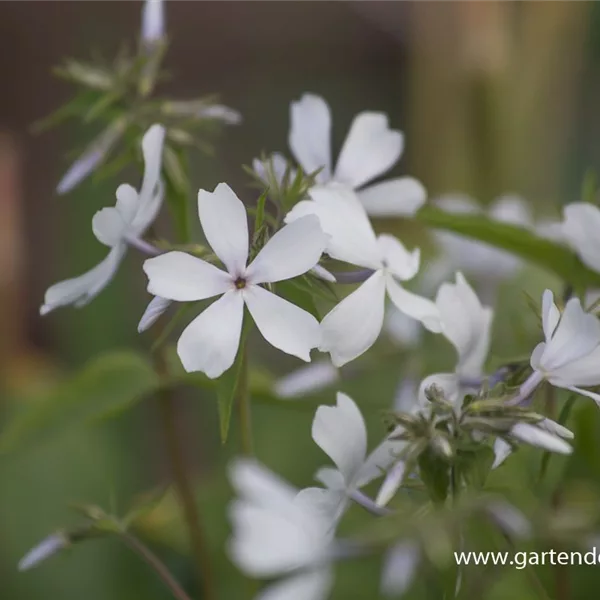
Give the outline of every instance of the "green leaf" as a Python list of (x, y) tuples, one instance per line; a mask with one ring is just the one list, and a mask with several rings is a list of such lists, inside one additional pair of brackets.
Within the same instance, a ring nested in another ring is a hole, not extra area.
[(437, 456), (430, 448), (419, 455), (418, 462), (421, 478), (428, 490), (432, 501), (436, 503), (444, 502), (448, 494), (448, 490), (450, 482), (449, 477), (449, 467), (447, 462)]
[(257, 232), (259, 231), (263, 224), (265, 219), (265, 205), (268, 194), (268, 190), (265, 190), (260, 196), (257, 202), (254, 230)]
[(132, 406), (136, 402), (159, 388), (159, 379), (148, 361), (135, 353), (124, 351), (118, 351), (93, 359), (77, 373), (58, 385), (42, 398), (31, 400), (25, 408), (17, 413), (0, 434), (0, 454), (6, 453), (32, 441), (39, 441), (65, 429), (81, 426)]
[(244, 363), (245, 359), (245, 335), (243, 331), (237, 356), (233, 366), (220, 377), (217, 383), (217, 395), (221, 440), (223, 444), (227, 441), (232, 411), (232, 406), (237, 394), (245, 367)]
[(303, 283), (302, 278), (298, 278), (276, 283), (277, 294), (310, 313), (318, 319), (320, 318), (318, 310), (315, 303), (314, 294), (311, 293)]
[(469, 214), (452, 214), (431, 206), (423, 206), (413, 218), (424, 225), (453, 232), (508, 251), (557, 275), (566, 282), (578, 288), (600, 287), (600, 275), (587, 268), (572, 251), (549, 240), (539, 237), (534, 233), (518, 226), (491, 220), (484, 216)]

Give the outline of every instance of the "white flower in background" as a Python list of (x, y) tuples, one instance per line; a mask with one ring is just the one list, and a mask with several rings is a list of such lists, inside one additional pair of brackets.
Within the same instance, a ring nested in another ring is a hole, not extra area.
[(128, 245), (139, 243), (139, 239), (155, 219), (161, 207), (163, 196), (163, 186), (160, 178), (162, 153), (165, 131), (161, 125), (153, 125), (143, 137), (142, 146), (145, 168), (141, 187), (139, 193), (131, 186), (127, 184), (120, 185), (116, 192), (117, 201), (115, 207), (105, 208), (95, 214), (92, 221), (93, 233), (99, 241), (110, 248), (108, 256), (91, 270), (81, 276), (55, 284), (48, 289), (40, 313), (44, 315), (58, 307), (68, 305), (79, 307), (86, 305), (102, 291), (113, 278), (126, 252)]
[(311, 350), (320, 344), (319, 324), (312, 315), (265, 289), (261, 284), (277, 282), (299, 276), (314, 267), (326, 245), (327, 237), (314, 216), (301, 219), (284, 227), (273, 236), (248, 266), (249, 237), (246, 210), (243, 204), (228, 186), (223, 183), (218, 185), (213, 193), (201, 189), (198, 195), (198, 208), (201, 225), (209, 245), (225, 266), (226, 272), (205, 261), (182, 252), (173, 251), (145, 261), (144, 268), (149, 280), (148, 291), (152, 294), (168, 300), (182, 302), (202, 300), (217, 296), (222, 296), (191, 322), (183, 332), (178, 343), (178, 353), (184, 367), (188, 372), (201, 371), (211, 378), (217, 378), (233, 364), (239, 345), (245, 304), (264, 338), (274, 347), (309, 362)]
[[(365, 423), (360, 410), (352, 399), (338, 391), (336, 406), (321, 406), (317, 409), (312, 427), (312, 437), (315, 442), (334, 462), (337, 468), (327, 467), (319, 469), (315, 478), (327, 488), (327, 500), (322, 503), (328, 509), (333, 520), (339, 519), (352, 499), (370, 510), (376, 510), (376, 505), (359, 490), (382, 474), (395, 461), (398, 453), (404, 446), (404, 442), (395, 440), (385, 439), (371, 454), (367, 456), (367, 433)], [(309, 488), (302, 491), (301, 495), (306, 493), (311, 494), (315, 488)]]
[(400, 159), (404, 145), (404, 138), (401, 132), (389, 129), (387, 115), (376, 112), (361, 112), (354, 118), (334, 170), (332, 166), (331, 145), (331, 115), (329, 106), (323, 98), (312, 94), (304, 94), (300, 100), (291, 104), (291, 124), (288, 142), (293, 155), (307, 174), (322, 169), (317, 176), (317, 183), (323, 185), (333, 181), (345, 185), (355, 190), (368, 213), (373, 216), (413, 215), (425, 202), (426, 192), (421, 183), (410, 177), (396, 178), (366, 187), (365, 185), (386, 172)]
[(57, 185), (56, 191), (60, 196), (71, 191), (76, 187), (102, 164), (111, 150), (120, 139), (125, 131), (127, 122), (124, 118), (114, 120), (102, 133), (100, 133), (84, 151), (80, 157), (70, 166)]
[[(429, 278), (434, 278), (438, 281), (445, 279), (449, 273), (459, 270), (493, 287), (498, 283), (513, 276), (521, 266), (521, 260), (508, 252), (495, 248), (484, 243), (444, 231), (436, 231), (434, 235), (441, 251), (441, 256), (431, 268)], [(435, 201), (435, 205), (447, 212), (455, 214), (478, 214), (487, 216), (492, 220), (529, 228), (533, 222), (527, 202), (518, 197), (509, 195), (500, 197), (486, 210), (468, 196), (455, 194), (443, 196)]]
[(165, 36), (165, 27), (164, 4), (163, 0), (146, 0), (143, 7), (142, 14), (141, 39), (143, 44), (148, 47), (152, 47), (157, 43), (163, 40)]
[(25, 571), (35, 567), (47, 559), (69, 546), (69, 541), (62, 533), (56, 533), (47, 537), (33, 548), (27, 552), (25, 556), (18, 562), (18, 571)]
[(598, 233), (600, 229), (600, 209), (593, 204), (580, 202), (567, 205), (563, 208), (564, 220), (562, 227), (562, 231), (567, 242), (578, 255), (584, 264), (596, 272), (600, 272), (600, 237)]
[(594, 399), (600, 406), (600, 394), (581, 388), (600, 385), (600, 323), (597, 317), (584, 311), (578, 298), (571, 298), (567, 303), (562, 315), (554, 302), (552, 291), (546, 290), (543, 295), (542, 308), (542, 318), (545, 341), (537, 345), (531, 356), (531, 366), (535, 371), (528, 381), (528, 394), (521, 393), (528, 396), (542, 380), (547, 380), (551, 385), (573, 391)]
[(289, 399), (301, 397), (324, 389), (339, 381), (339, 370), (328, 360), (322, 360), (313, 362), (294, 371), (276, 381), (274, 391), (279, 397)]
[(399, 310), (394, 305), (390, 305), (386, 310), (383, 327), (389, 338), (396, 344), (402, 347), (411, 348), (417, 347), (421, 340), (422, 336), (422, 328), (420, 323)]
[(411, 540), (405, 540), (392, 547), (387, 553), (384, 558), (384, 565), (382, 575), (381, 588), (383, 595), (391, 597), (400, 597), (407, 591), (413, 581), (422, 558), (421, 550), (418, 544)]
[(225, 105), (219, 104), (214, 104), (199, 110), (196, 114), (197, 117), (220, 121), (227, 125), (239, 125), (242, 121), (242, 116), (240, 112)]
[[(254, 158), (252, 164), (253, 171), (262, 182), (267, 186), (271, 185), (272, 183), (269, 179), (267, 168), (268, 163), (272, 166), (272, 171), (275, 178), (275, 182), (278, 186), (282, 185), (285, 174), (288, 167), (288, 163), (285, 157), (280, 153), (274, 152), (264, 161), (258, 158)], [(296, 171), (290, 171), (290, 179), (292, 182), (296, 175)]]
[(419, 270), (420, 252), (416, 249), (410, 252), (393, 236), (385, 234), (376, 237), (367, 215), (354, 192), (342, 186), (314, 187), (310, 192), (311, 200), (300, 201), (286, 216), (285, 221), (292, 222), (307, 215), (317, 215), (323, 229), (329, 236), (326, 251), (332, 258), (365, 268), (366, 281), (344, 299), (326, 315), (321, 324), (323, 339), (320, 349), (331, 354), (333, 364), (339, 367), (358, 357), (371, 347), (381, 333), (384, 317), (385, 299), (387, 294), (397, 308), (409, 316), (422, 322), (424, 326), (435, 331), (438, 325), (437, 310), (433, 302), (404, 289), (398, 282), (412, 279)]
[(258, 595), (257, 600), (322, 600), (328, 596), (333, 580), (330, 563), (335, 551), (333, 523), (303, 497), (297, 496), (297, 491), (265, 468), (250, 460), (237, 460), (230, 469), (230, 480), (239, 497), (231, 505), (230, 514), (233, 530), (228, 549), (232, 561), (243, 571), (251, 577), (270, 578), (285, 576), (283, 580), (270, 585)]

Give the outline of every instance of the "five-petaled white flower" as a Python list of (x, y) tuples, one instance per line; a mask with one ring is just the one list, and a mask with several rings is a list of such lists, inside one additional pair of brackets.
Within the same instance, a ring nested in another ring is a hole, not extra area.
[(293, 155), (307, 174), (320, 169), (316, 182), (322, 185), (333, 181), (357, 190), (360, 199), (369, 214), (375, 216), (413, 215), (425, 202), (426, 192), (421, 183), (410, 177), (396, 178), (366, 187), (367, 183), (386, 172), (400, 159), (404, 145), (404, 138), (401, 132), (389, 129), (387, 115), (377, 112), (361, 112), (354, 119), (339, 156), (335, 169), (332, 169), (331, 146), (331, 115), (329, 106), (323, 98), (312, 94), (304, 94), (300, 100), (291, 104), (291, 124), (288, 142)]
[(554, 386), (567, 389), (592, 398), (600, 405), (600, 394), (579, 387), (600, 385), (600, 323), (595, 315), (586, 312), (582, 307), (579, 298), (572, 298), (567, 302), (562, 315), (555, 304), (551, 290), (545, 290), (542, 303), (542, 318), (545, 341), (537, 345), (531, 356), (531, 363), (534, 373), (529, 379), (527, 389), (530, 393), (544, 379)]
[(301, 275), (316, 265), (327, 242), (327, 237), (314, 216), (301, 219), (278, 230), (248, 266), (249, 238), (246, 209), (241, 201), (225, 183), (218, 185), (213, 193), (201, 189), (198, 195), (199, 218), (207, 241), (227, 270), (222, 270), (205, 261), (182, 252), (174, 251), (145, 261), (144, 268), (149, 280), (147, 291), (162, 298), (181, 302), (204, 300), (218, 295), (222, 296), (191, 322), (183, 332), (178, 343), (178, 354), (186, 371), (201, 371), (211, 378), (217, 378), (233, 364), (239, 345), (245, 304), (263, 337), (274, 347), (309, 362), (311, 349), (320, 345), (319, 323), (312, 315), (265, 289), (260, 284), (277, 282)]
[(83, 306), (87, 304), (101, 292), (113, 278), (126, 252), (128, 244), (135, 244), (156, 217), (161, 206), (163, 197), (163, 186), (160, 178), (162, 153), (165, 131), (161, 125), (154, 124), (145, 134), (142, 141), (142, 148), (145, 166), (143, 179), (139, 194), (131, 185), (123, 184), (119, 186), (116, 192), (117, 201), (115, 207), (104, 208), (95, 214), (92, 221), (93, 233), (99, 241), (109, 247), (110, 251), (106, 258), (95, 267), (81, 276), (57, 283), (48, 289), (40, 313), (44, 315), (58, 307), (68, 305)]
[(321, 406), (317, 409), (312, 426), (312, 435), (314, 442), (335, 462), (336, 468), (324, 467), (317, 471), (315, 478), (327, 488), (327, 494), (323, 495), (321, 488), (307, 488), (300, 494), (313, 493), (315, 489), (322, 494), (321, 508), (330, 514), (334, 521), (341, 518), (351, 499), (371, 510), (377, 510), (376, 505), (359, 490), (375, 479), (382, 476), (385, 471), (397, 458), (397, 453), (405, 446), (404, 442), (386, 438), (371, 454), (367, 456), (367, 430), (360, 410), (353, 400), (345, 394), (338, 392), (336, 406)]
[(567, 242), (574, 250), (585, 264), (591, 269), (600, 273), (600, 241), (598, 233), (600, 226), (600, 209), (596, 206), (589, 203), (582, 203), (573, 203), (565, 206), (563, 210), (564, 220), (562, 224), (562, 232)]
[(268, 586), (258, 597), (262, 600), (323, 600), (328, 595), (333, 583), (333, 578), (330, 563), (335, 551), (332, 522), (320, 510), (316, 510), (306, 495), (297, 495), (297, 490), (257, 463), (247, 460), (237, 460), (230, 467), (230, 480), (239, 497), (231, 504), (229, 512), (233, 527), (232, 537), (229, 542), (229, 554), (236, 565), (250, 576), (270, 578), (284, 576), (285, 578)]
[(324, 317), (321, 325), (323, 337), (321, 350), (329, 352), (334, 366), (341, 366), (359, 356), (371, 347), (380, 334), (383, 324), (386, 293), (399, 310), (411, 317), (420, 321), (429, 329), (439, 332), (439, 321), (437, 309), (432, 301), (407, 291), (397, 282), (412, 279), (419, 270), (420, 252), (417, 248), (410, 253), (395, 237), (385, 234), (376, 237), (366, 212), (354, 192), (343, 186), (314, 187), (310, 192), (311, 200), (300, 201), (285, 217), (287, 223), (312, 214), (317, 215), (324, 231), (330, 236), (326, 251), (332, 258), (366, 268), (367, 279), (360, 287), (345, 298)]

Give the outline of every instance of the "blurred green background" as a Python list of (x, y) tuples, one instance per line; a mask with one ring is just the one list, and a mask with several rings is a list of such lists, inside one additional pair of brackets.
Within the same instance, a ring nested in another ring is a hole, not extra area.
[[(194, 183), (208, 189), (225, 180), (249, 203), (255, 197), (241, 168), (262, 151), (286, 150), (289, 103), (307, 90), (324, 96), (332, 106), (334, 145), (338, 149), (353, 115), (367, 109), (388, 112), (392, 126), (406, 132), (405, 156), (392, 173), (418, 176), (433, 197), (445, 192), (464, 191), (485, 204), (504, 193), (518, 193), (529, 201), (537, 217), (558, 218), (561, 204), (579, 200), (584, 173), (599, 166), (600, 6), (594, 2), (169, 2), (166, 9), (171, 46), (166, 64), (174, 75), (161, 91), (181, 99), (215, 92), (245, 116), (242, 126), (226, 128), (217, 143), (215, 157), (194, 156), (191, 162)], [(52, 283), (83, 272), (96, 263), (104, 251), (91, 235), (90, 218), (99, 207), (112, 204), (117, 183), (140, 180), (133, 168), (117, 181), (85, 182), (72, 194), (58, 198), (53, 190), (70, 161), (67, 153), (89, 135), (74, 124), (34, 138), (28, 126), (67, 100), (71, 89), (51, 75), (51, 67), (66, 56), (86, 58), (97, 51), (110, 58), (125, 39), (133, 45), (139, 30), (140, 2), (49, 2), (0, 2), (0, 365), (0, 439), (14, 415), (59, 397), (64, 407), (0, 456), (0, 599), (160, 600), (171, 597), (152, 572), (117, 541), (110, 539), (83, 544), (26, 574), (16, 573), (17, 560), (40, 539), (60, 527), (76, 525), (80, 518), (68, 507), (74, 503), (96, 504), (121, 514), (145, 494), (170, 481), (155, 397), (143, 394), (144, 369), (125, 353), (120, 376), (108, 384), (101, 369), (85, 385), (72, 374), (97, 356), (115, 350), (146, 352), (152, 336), (136, 334), (136, 325), (147, 301), (140, 257), (131, 253), (111, 287), (84, 310), (62, 309), (41, 320), (37, 313), (45, 290)], [(240, 446), (235, 421), (227, 446), (221, 447), (214, 393), (183, 385), (177, 392), (178, 429), (194, 479), (220, 598), (249, 598), (253, 590), (225, 557), (226, 505), (231, 496), (224, 467)], [(302, 402), (256, 403), (253, 414), (257, 457), (298, 486), (310, 486), (315, 469), (328, 461), (310, 438), (310, 426), (317, 402), (334, 402), (331, 389)], [(387, 359), (366, 361), (358, 374), (342, 384), (364, 410), (374, 446), (383, 433), (380, 411), (390, 407), (400, 378), (453, 368), (452, 348), (442, 339), (427, 335), (419, 349), (398, 349), (391, 355), (384, 341), (378, 349)], [(540, 334), (522, 291), (537, 299), (545, 285), (560, 291), (560, 283), (527, 265), (500, 289), (490, 364), (531, 351)], [(175, 499), (170, 496), (142, 523), (140, 534), (196, 597), (186, 538)], [(571, 458), (554, 460), (556, 472), (595, 488), (600, 481), (599, 416), (591, 401), (580, 400), (569, 424), (586, 432)], [(339, 566), (335, 598), (377, 598), (379, 558)], [(520, 490), (522, 504), (531, 505), (544, 491), (534, 489), (533, 476), (540, 453), (524, 452), (494, 476), (494, 485)], [(592, 566), (570, 570), (567, 596), (557, 596), (551, 571), (539, 569), (550, 598), (596, 599), (600, 576)], [(522, 571), (500, 571), (487, 593), (493, 599), (537, 597)], [(429, 233), (409, 222), (376, 224), (427, 250), (424, 271), (434, 258)], [(250, 362), (283, 374), (300, 365), (255, 341)], [(409, 597), (439, 598), (429, 574), (421, 574)], [(346, 530), (365, 522), (361, 511), (352, 509)]]

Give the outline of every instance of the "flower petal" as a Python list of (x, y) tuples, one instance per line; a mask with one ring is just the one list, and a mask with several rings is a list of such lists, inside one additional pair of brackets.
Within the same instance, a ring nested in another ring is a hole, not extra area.
[(212, 379), (216, 378), (232, 366), (238, 350), (242, 326), (243, 310), (243, 299), (240, 292), (232, 290), (226, 293), (212, 304), (186, 327), (178, 341), (177, 348), (178, 354), (184, 367), (187, 372), (201, 371)]
[(546, 342), (547, 342), (552, 338), (560, 319), (560, 311), (554, 302), (552, 290), (546, 289), (543, 294), (542, 301), (542, 312), (543, 330)]
[(582, 395), (590, 398), (594, 400), (600, 408), (600, 394), (574, 386), (570, 386), (568, 389), (572, 391)]
[(141, 38), (144, 44), (153, 44), (159, 41), (164, 37), (165, 31), (164, 4), (163, 0), (146, 0), (142, 12), (142, 19)]
[(495, 439), (493, 450), (494, 450), (495, 458), (491, 469), (495, 469), (501, 465), (512, 452), (512, 446), (503, 439), (499, 437)]
[(394, 280), (392, 276), (388, 275), (385, 281), (388, 294), (395, 306), (403, 313), (421, 322), (426, 329), (438, 334), (441, 330), (441, 325), (439, 311), (435, 303), (428, 299), (408, 291), (403, 288)]
[(600, 210), (595, 206), (589, 203), (580, 202), (567, 205), (564, 209), (564, 222), (562, 231), (569, 244), (577, 253), (583, 262), (590, 268), (600, 273), (600, 242), (597, 231), (600, 226)]
[(81, 276), (60, 282), (50, 287), (46, 292), (43, 305), (40, 309), (40, 314), (44, 315), (61, 306), (72, 305), (80, 308), (90, 302), (109, 284), (116, 272), (127, 249), (126, 244), (118, 244), (112, 248), (106, 258), (92, 269)]
[(155, 219), (162, 204), (164, 190), (161, 180), (161, 172), (162, 156), (165, 134), (165, 129), (162, 125), (154, 124), (147, 130), (142, 140), (142, 151), (144, 159), (144, 174), (139, 194), (139, 203), (138, 210), (131, 225), (133, 232), (137, 235), (141, 235)]
[(113, 207), (106, 207), (95, 213), (92, 220), (92, 229), (95, 236), (99, 241), (107, 246), (112, 247), (120, 243), (123, 239), (126, 229), (126, 225), (119, 211)]
[(385, 294), (385, 279), (382, 271), (376, 271), (360, 287), (345, 298), (326, 315), (322, 321), (321, 327), (323, 339), (320, 350), (330, 353), (333, 364), (339, 367), (356, 358), (368, 350), (374, 343), (381, 332), (384, 314)]
[(363, 188), (357, 192), (360, 200), (370, 217), (396, 217), (413, 216), (425, 202), (427, 196), (425, 188), (418, 180), (410, 177), (402, 177), (389, 180)]
[(139, 199), (138, 192), (130, 184), (122, 184), (117, 188), (116, 197), (117, 198), (115, 208), (121, 216), (123, 222), (129, 225), (132, 223), (139, 206)]
[(243, 275), (246, 267), (249, 243), (247, 217), (246, 210), (243, 204), (227, 184), (221, 182), (212, 193), (201, 189), (198, 194), (198, 207), (200, 220), (204, 234), (209, 244), (215, 253), (224, 264), (232, 276), (236, 278)]
[(298, 398), (324, 389), (337, 382), (339, 378), (339, 371), (328, 361), (317, 361), (298, 369), (279, 379), (275, 384), (275, 393), (281, 398)]
[(301, 201), (285, 216), (285, 222), (289, 223), (307, 215), (313, 214), (318, 217), (323, 231), (330, 236), (327, 245), (327, 252), (332, 258), (364, 267), (376, 269), (381, 267), (381, 257), (375, 234), (370, 223), (367, 215), (354, 192), (345, 186), (333, 185), (313, 187), (309, 192), (313, 201)]
[(420, 264), (420, 250), (417, 248), (409, 252), (399, 240), (393, 236), (388, 234), (380, 234), (377, 239), (378, 245), (383, 259), (389, 272), (402, 281), (410, 280), (417, 274)]
[(155, 296), (148, 305), (138, 324), (138, 333), (142, 333), (151, 327), (169, 307), (172, 302), (171, 300)]
[(331, 149), (330, 145), (331, 117), (329, 107), (323, 98), (312, 94), (304, 94), (300, 100), (291, 104), (290, 111), (291, 124), (288, 142), (294, 156), (307, 175), (321, 168), (322, 170), (317, 177), (317, 181), (326, 181), (330, 179), (331, 173)]
[(549, 451), (564, 454), (568, 454), (572, 453), (573, 449), (564, 439), (534, 425), (527, 423), (516, 423), (510, 431), (510, 435), (518, 440), (543, 449)]
[(328, 242), (328, 237), (323, 231), (316, 216), (310, 215), (293, 222), (279, 230), (267, 243), (248, 267), (245, 275), (248, 282), (254, 284), (282, 281), (304, 274), (317, 264)]
[(140, 191), (140, 197), (145, 198), (153, 196), (157, 185), (160, 180), (161, 173), (162, 155), (166, 130), (161, 124), (153, 124), (146, 132), (142, 139), (142, 151), (144, 162), (144, 174)]
[(385, 473), (397, 459), (398, 455), (408, 443), (402, 440), (386, 439), (371, 452), (364, 462), (357, 477), (356, 483), (357, 487), (362, 487), (374, 480), (384, 475)]
[(302, 572), (270, 585), (260, 592), (255, 600), (324, 600), (329, 597), (333, 584), (333, 576), (330, 568), (323, 568), (318, 570)]
[(395, 495), (403, 480), (406, 468), (406, 463), (401, 460), (396, 463), (387, 473), (376, 498), (376, 504), (382, 507), (387, 505)]
[(143, 268), (149, 280), (148, 285), (148, 292), (156, 296), (177, 301), (194, 301), (209, 298), (216, 295), (222, 294), (233, 288), (233, 282), (230, 275), (207, 262), (180, 251), (172, 251), (147, 260), (143, 263)]
[(443, 335), (452, 343), (458, 354), (459, 359), (456, 371), (466, 377), (477, 377), (481, 375), (483, 365), (487, 357), (490, 340), (490, 332), (493, 313), (488, 307), (483, 307), (474, 291), (461, 273), (456, 273), (456, 284), (445, 283), (440, 286), (436, 298), (436, 305), (440, 314)]
[(571, 298), (567, 303), (565, 309), (550, 341), (546, 345), (544, 353), (540, 359), (540, 365), (546, 372), (551, 373), (560, 368), (580, 360), (593, 351), (600, 343), (600, 323), (595, 316), (584, 311), (578, 298)]
[(338, 392), (336, 406), (318, 406), (312, 425), (312, 437), (316, 444), (330, 457), (345, 479), (346, 486), (350, 486), (359, 472), (365, 460), (367, 447), (367, 436), (366, 427), (361, 412), (353, 400), (345, 394)]
[(311, 314), (282, 298), (256, 285), (250, 285), (243, 289), (243, 296), (250, 313), (263, 337), (272, 345), (285, 353), (290, 354), (308, 362), (310, 361), (310, 351), (319, 346), (321, 336), (318, 322)]
[(297, 495), (298, 490), (253, 459), (237, 458), (229, 465), (229, 478), (233, 487), (238, 495), (244, 499), (254, 503), (262, 505), (275, 511), (281, 510), (294, 502)]
[(390, 169), (398, 160), (403, 150), (404, 142), (402, 133), (389, 129), (388, 118), (384, 113), (370, 112), (362, 112), (354, 118), (338, 159), (334, 177), (335, 180), (349, 185), (354, 188), (359, 187)]
[(418, 545), (412, 541), (403, 541), (392, 547), (385, 557), (381, 585), (383, 594), (387, 596), (397, 597), (401, 596), (407, 591), (415, 577), (417, 569), (421, 560), (421, 553)]

